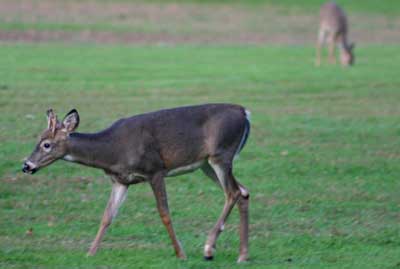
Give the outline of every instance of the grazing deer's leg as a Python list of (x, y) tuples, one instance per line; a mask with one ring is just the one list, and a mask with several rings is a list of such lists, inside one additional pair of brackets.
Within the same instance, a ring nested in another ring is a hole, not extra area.
[(181, 259), (186, 259), (186, 256), (182, 247), (176, 236), (172, 223), (169, 212), (165, 183), (164, 178), (164, 173), (161, 172), (154, 175), (150, 182), (153, 191), (156, 199), (157, 204), (157, 208), (159, 212), (162, 221), (165, 226), (172, 241), (175, 251), (177, 257)]
[(126, 196), (128, 186), (119, 183), (115, 181), (113, 183), (111, 195), (106, 208), (97, 234), (91, 246), (87, 255), (90, 256), (95, 254), (97, 250), (102, 238), (113, 219), (116, 215), (120, 206), (123, 202)]
[(332, 34), (331, 33), (329, 40), (329, 62), (332, 64), (336, 64), (335, 47), (336, 49), (335, 36)]
[(316, 50), (316, 60), (315, 64), (316, 66), (320, 66), (321, 62), (321, 43), (320, 45), (319, 41), (317, 41)]
[[(238, 262), (246, 261), (248, 257), (248, 218), (249, 192), (243, 185), (236, 181), (236, 182), (239, 187), (240, 192), (240, 196), (238, 200), (238, 206), (240, 217), (240, 226), (239, 230), (240, 240), (240, 251), (239, 255)], [(205, 164), (202, 168), (202, 171), (210, 178), (219, 186), (223, 189), (223, 188), (216, 174), (213, 169), (209, 164)], [(213, 256), (209, 256), (205, 253), (206, 259), (209, 259)], [(215, 248), (215, 243), (213, 247)]]
[(321, 48), (325, 41), (325, 33), (322, 29), (319, 31), (318, 38), (316, 46), (316, 66), (320, 66), (321, 62)]
[(212, 178), (215, 179), (215, 176), (218, 180), (225, 193), (225, 203), (221, 214), (215, 225), (209, 234), (204, 248), (204, 255), (205, 259), (210, 260), (213, 258), (213, 252), (215, 248), (217, 238), (224, 228), (224, 224), (240, 195), (240, 191), (238, 185), (233, 176), (232, 173), (231, 163), (227, 164), (222, 163), (210, 158), (209, 163), (215, 174)]

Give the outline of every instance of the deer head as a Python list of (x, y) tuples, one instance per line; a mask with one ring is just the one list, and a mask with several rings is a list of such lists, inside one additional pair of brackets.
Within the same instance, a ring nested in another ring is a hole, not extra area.
[(352, 65), (354, 64), (355, 58), (353, 51), (355, 46), (354, 43), (352, 43), (346, 47), (342, 50), (341, 57), (341, 63), (343, 66), (347, 66)]
[(59, 122), (56, 115), (52, 109), (48, 109), (47, 114), (48, 126), (42, 133), (36, 146), (29, 158), (27, 158), (23, 165), (22, 171), (25, 173), (33, 174), (41, 168), (46, 166), (63, 157), (67, 154), (67, 141), (68, 135), (78, 127), (79, 123), (79, 113), (74, 109), (67, 113), (62, 122)]

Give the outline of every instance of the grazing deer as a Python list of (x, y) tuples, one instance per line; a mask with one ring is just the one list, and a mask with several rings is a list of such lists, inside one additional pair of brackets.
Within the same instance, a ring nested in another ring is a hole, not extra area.
[(240, 250), (238, 262), (246, 261), (248, 257), (248, 213), (249, 191), (235, 179), (232, 170), (232, 163), (235, 155), (239, 153), (245, 144), (250, 131), (249, 112), (239, 105), (223, 104), (206, 104), (163, 110), (121, 119), (117, 121), (105, 130), (93, 134), (75, 132), (79, 124), (79, 116), (77, 111), (73, 108), (60, 123), (52, 109), (47, 110), (48, 125), (42, 134), (32, 154), (23, 164), (23, 172), (31, 174), (60, 159), (102, 169), (111, 177), (112, 191), (97, 234), (89, 250), (88, 255), (95, 255), (102, 238), (124, 200), (130, 185), (146, 181), (150, 183), (155, 196), (160, 217), (167, 230), (178, 258), (185, 259), (185, 254), (174, 232), (169, 212), (164, 178), (191, 172), (199, 168), (223, 189), (225, 196), (225, 202), (222, 213), (208, 236), (204, 249), (204, 259), (212, 259), (217, 239), (232, 208), (237, 202), (240, 216)]
[(320, 15), (320, 25), (317, 43), (317, 54), (316, 65), (319, 66), (321, 62), (321, 48), (324, 44), (327, 39), (328, 41), (329, 49), (329, 63), (336, 63), (335, 52), (335, 47), (337, 43), (340, 45), (340, 58), (342, 66), (348, 66), (354, 64), (354, 52), (353, 54), (354, 45), (353, 43), (349, 44), (347, 39), (348, 31), (348, 27), (347, 18), (345, 13), (335, 2), (329, 2), (321, 6)]

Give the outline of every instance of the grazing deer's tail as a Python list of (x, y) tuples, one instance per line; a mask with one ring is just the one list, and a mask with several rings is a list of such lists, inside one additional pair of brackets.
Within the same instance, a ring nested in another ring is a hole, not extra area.
[(250, 119), (251, 113), (250, 111), (246, 109), (245, 112), (246, 118), (245, 122), (244, 131), (240, 142), (236, 152), (235, 155), (235, 157), (237, 157), (245, 145), (247, 141), (248, 137), (250, 133)]

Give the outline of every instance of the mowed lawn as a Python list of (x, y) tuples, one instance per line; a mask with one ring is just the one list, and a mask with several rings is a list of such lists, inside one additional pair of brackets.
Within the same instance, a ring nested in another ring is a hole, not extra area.
[[(0, 52), (0, 268), (396, 268), (400, 266), (400, 180), (400, 54), (397, 46), (361, 46), (357, 48), (357, 62), (355, 67), (346, 69), (325, 64), (319, 68), (314, 67), (314, 50), (310, 47), (294, 46), (280, 47), (248, 46), (133, 46), (76, 44), (64, 45), (52, 44), (28, 45), (1, 44)], [(94, 132), (103, 129), (119, 118), (163, 108), (210, 102), (226, 102), (242, 104), (252, 111), (252, 126), (250, 138), (239, 159), (235, 161), (235, 174), (250, 191), (250, 262), (236, 266), (238, 250), (238, 212), (234, 210), (218, 242), (215, 259), (211, 262), (202, 261), (202, 252), (207, 233), (214, 224), (223, 206), (223, 192), (200, 172), (167, 179), (167, 185), (171, 212), (175, 228), (188, 256), (187, 262), (175, 259), (168, 235), (159, 218), (150, 188), (147, 184), (131, 185), (127, 199), (105, 237), (97, 256), (86, 258), (86, 252), (97, 230), (111, 187), (108, 178), (100, 171), (60, 161), (31, 176), (20, 173), (22, 161), (33, 150), (38, 135), (46, 126), (45, 112), (50, 106), (62, 117), (73, 107), (81, 113), (80, 132)]]

